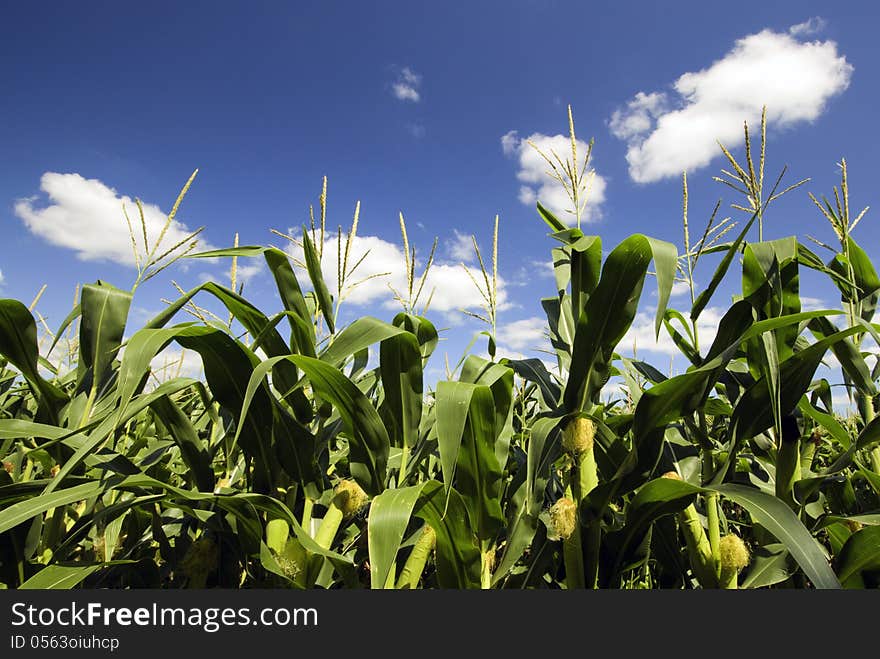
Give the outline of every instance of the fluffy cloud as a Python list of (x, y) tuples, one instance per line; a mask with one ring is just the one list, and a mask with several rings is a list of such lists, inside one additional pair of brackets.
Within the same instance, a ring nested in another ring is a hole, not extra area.
[[(571, 142), (569, 136), (559, 134), (551, 136), (535, 133), (524, 139), (519, 138), (517, 131), (510, 131), (501, 138), (502, 151), (505, 155), (516, 159), (519, 166), (517, 177), (523, 184), (520, 188), (518, 197), (521, 203), (532, 206), (538, 201), (558, 216), (560, 220), (572, 225), (576, 222), (571, 202), (563, 186), (547, 173), (550, 168), (547, 162), (529, 142), (553, 160), (554, 151), (564, 161), (571, 158)], [(601, 205), (605, 198), (606, 180), (591, 168), (588, 178), (587, 202), (582, 220), (591, 221), (599, 219), (601, 215)], [(583, 158), (587, 152), (588, 144), (577, 139), (579, 165), (583, 165)]]
[(800, 296), (801, 310), (805, 312), (810, 311), (825, 309), (827, 308), (826, 303), (820, 298), (805, 296)]
[(853, 69), (832, 41), (804, 41), (800, 39), (822, 28), (821, 20), (812, 19), (785, 32), (766, 30), (739, 39), (724, 57), (702, 70), (684, 73), (673, 84), (673, 92), (640, 92), (622, 108), (614, 112), (609, 121), (610, 132), (626, 142), (630, 177), (637, 182), (649, 183), (706, 166), (721, 153), (717, 141), (732, 149), (743, 142), (743, 120), (754, 126), (760, 121), (762, 107), (766, 105), (768, 123), (780, 128), (814, 120), (822, 114), (829, 100), (848, 88)]
[(400, 101), (419, 102), (421, 98), (418, 88), (420, 87), (422, 76), (416, 73), (408, 67), (404, 67), (401, 71), (397, 79), (392, 85), (392, 94)]
[[(671, 338), (665, 328), (661, 328), (659, 339), (655, 339), (654, 328), (654, 313), (638, 312), (629, 330), (619, 344), (618, 351), (624, 355), (631, 355), (634, 348), (637, 353), (645, 352), (673, 356), (681, 353)], [(717, 333), (717, 327), (726, 310), (716, 307), (708, 307), (701, 313), (698, 322), (699, 341), (703, 354), (714, 340)], [(686, 337), (686, 331), (675, 322), (673, 326), (680, 333)]]
[(239, 259), (237, 263), (236, 274), (237, 282), (247, 284), (250, 280), (259, 275), (265, 270), (265, 261), (258, 259)]
[(531, 317), (505, 324), (497, 328), (496, 336), (498, 343), (517, 351), (532, 350), (539, 348), (549, 348), (549, 342), (546, 337), (547, 325), (547, 318)]
[[(406, 260), (402, 248), (377, 236), (357, 235), (351, 245), (348, 261), (349, 270), (360, 261), (346, 282), (345, 303), (356, 305), (380, 304), (387, 308), (399, 307), (391, 287), (405, 296), (407, 287)], [(431, 267), (418, 303), (419, 310), (433, 293), (429, 309), (441, 312), (448, 312), (464, 309), (473, 310), (483, 307), (483, 299), (467, 272), (459, 263), (444, 263), (435, 261)], [(338, 236), (327, 237), (324, 249), (322, 263), (323, 276), (330, 292), (335, 295), (337, 290)], [(504, 281), (499, 276), (498, 289), (498, 309), (509, 307)], [(302, 263), (304, 259), (301, 247), (290, 243), (287, 250), (295, 262)], [(308, 281), (308, 275), (300, 266), (294, 266), (301, 281)], [(424, 264), (417, 263), (416, 276), (421, 276)], [(482, 282), (481, 273), (471, 270), (476, 280)], [(342, 254), (345, 250), (345, 236), (342, 237)], [(292, 230), (290, 235), (297, 236)]]
[(154, 357), (151, 363), (151, 370), (159, 381), (164, 381), (176, 377), (201, 378), (204, 368), (201, 357), (198, 352), (191, 350), (184, 350), (175, 344), (171, 344)]
[[(129, 231), (123, 212), (123, 204), (127, 210), (138, 241), (139, 251), (143, 253), (142, 235), (137, 207), (134, 200), (126, 195), (121, 195), (97, 179), (87, 179), (76, 173), (65, 174), (48, 172), (41, 177), (41, 190), (49, 197), (49, 206), (38, 207), (36, 198), (24, 199), (15, 203), (14, 212), (25, 224), (28, 229), (51, 244), (75, 250), (79, 258), (86, 260), (108, 260), (133, 267), (135, 263)], [(142, 203), (149, 244), (154, 245), (168, 217), (156, 204)], [(170, 225), (162, 240), (158, 255), (192, 233), (187, 226), (176, 220)], [(210, 245), (201, 243), (203, 249), (212, 249)]]
[(822, 31), (826, 25), (826, 21), (820, 17), (810, 17), (807, 21), (794, 25), (789, 28), (789, 33), (793, 36), (812, 36)]
[(684, 281), (674, 281), (670, 294), (670, 297), (675, 297), (682, 296), (690, 293), (690, 286), (688, 282)]
[(446, 249), (448, 256), (456, 262), (473, 263), (476, 258), (471, 235), (462, 233), (454, 229), (454, 237), (446, 242)]

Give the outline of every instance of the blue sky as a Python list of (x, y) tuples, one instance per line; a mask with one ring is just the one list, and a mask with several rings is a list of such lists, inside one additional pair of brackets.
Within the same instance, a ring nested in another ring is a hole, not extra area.
[[(757, 126), (761, 105), (768, 105), (768, 178), (789, 164), (788, 183), (810, 176), (811, 182), (770, 206), (764, 237), (813, 234), (831, 243), (835, 239), (806, 194), (828, 194), (839, 181), (838, 160), (847, 158), (853, 207), (870, 205), (878, 176), (876, 110), (880, 97), (880, 65), (874, 28), (880, 12), (872, 3), (742, 2), (720, 8), (712, 3), (574, 2), (544, 1), (432, 5), (400, 2), (68, 3), (6, 5), (0, 25), (0, 224), (6, 248), (0, 253), (0, 295), (29, 301), (44, 282), (49, 285), (37, 308), (55, 328), (69, 309), (76, 283), (103, 279), (127, 289), (135, 277), (122, 210), (123, 197), (142, 199), (159, 224), (193, 169), (200, 171), (178, 214), (181, 231), (203, 226), (206, 246), (225, 247), (239, 231), (242, 244), (284, 244), (269, 231), (300, 227), (328, 176), (328, 224), (349, 226), (356, 202), (360, 202), (359, 247), (372, 249), (362, 274), (390, 269), (399, 283), (401, 257), (398, 212), (405, 214), (411, 241), (423, 257), (438, 236), (437, 298), (429, 315), (448, 330), (443, 348), (454, 362), (479, 326), (456, 310), (479, 302), (460, 266), (462, 239), (474, 234), (485, 252), (490, 250), (493, 218), (500, 215), (500, 271), (504, 304), (499, 314), (499, 342), (511, 355), (542, 346), (540, 298), (554, 293), (546, 263), (553, 243), (534, 209), (534, 199), (560, 200), (523, 139), (548, 146), (567, 133), (566, 104), (572, 104), (579, 138), (596, 138), (592, 163), (596, 171), (585, 231), (600, 234), (607, 249), (635, 231), (681, 244), (681, 170), (689, 170), (691, 224), (702, 226), (716, 200), (722, 198), (722, 214), (742, 218), (729, 204), (742, 200), (712, 179), (724, 164), (714, 140), (720, 138), (741, 158), (742, 120)], [(163, 307), (161, 298), (175, 296), (171, 278), (187, 289), (210, 277), (224, 282), (226, 264), (197, 261), (167, 271), (137, 291), (134, 322)], [(342, 319), (369, 313), (389, 320), (395, 311), (384, 279), (352, 292)], [(256, 268), (246, 270), (245, 294), (268, 313), (278, 310), (270, 276)], [(639, 354), (665, 367), (670, 356), (646, 343), (645, 322), (639, 321)], [(855, 236), (871, 255), (877, 233), (870, 210)], [(803, 275), (815, 304), (836, 306), (833, 291)], [(737, 285), (735, 273), (715, 304), (724, 306)], [(647, 319), (652, 304), (650, 283), (643, 295)], [(682, 295), (671, 304), (686, 311), (689, 301)]]

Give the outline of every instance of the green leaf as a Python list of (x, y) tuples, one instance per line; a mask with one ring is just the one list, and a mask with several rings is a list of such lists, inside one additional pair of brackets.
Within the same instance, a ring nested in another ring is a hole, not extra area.
[(496, 430), (495, 425), (495, 407), (491, 389), (487, 386), (466, 383), (439, 382), (436, 395), (438, 439), (444, 478), (447, 489), (454, 487), (461, 495), (472, 518), (475, 533), (480, 540), (487, 540), (504, 524), (500, 504), (502, 468), (495, 453)]
[(851, 442), (849, 433), (843, 427), (833, 415), (827, 414), (819, 410), (811, 404), (806, 397), (803, 397), (798, 406), (803, 413), (828, 431), (835, 440), (845, 449), (850, 448)]
[[(872, 378), (870, 370), (861, 353), (851, 340), (842, 340), (831, 345), (831, 351), (840, 363), (841, 367), (860, 393), (871, 396), (876, 395), (877, 390)], [(817, 339), (824, 339), (836, 333), (840, 330), (826, 318), (821, 317), (812, 320), (808, 326)]]
[(87, 372), (91, 372), (95, 389), (100, 390), (110, 376), (111, 366), (122, 344), (132, 296), (130, 292), (118, 289), (104, 282), (99, 281), (95, 284), (88, 284), (83, 286), (80, 299), (81, 315), (79, 331), (79, 341), (80, 357), (78, 364), (79, 379), (80, 383)]
[(504, 359), (502, 363), (512, 368), (515, 373), (524, 379), (538, 385), (545, 405), (549, 408), (554, 408), (558, 405), (561, 392), (561, 388), (541, 360), (536, 358), (518, 360)]
[(755, 213), (744, 227), (736, 239), (730, 244), (721, 261), (717, 267), (708, 286), (696, 299), (692, 307), (691, 314), (691, 320), (695, 322), (708, 303), (711, 299), (726, 274), (734, 257), (740, 250), (740, 246), (751, 227), (759, 215)]
[(435, 395), (436, 419), (436, 428), (443, 481), (448, 490), (452, 488), (458, 456), (463, 439), (467, 418), (474, 389), (474, 385), (460, 382), (442, 381), (438, 383)]
[[(241, 415), (249, 380), (259, 359), (246, 347), (223, 331), (210, 327), (179, 325), (164, 329), (147, 328), (140, 330), (129, 340), (119, 371), (118, 389), (120, 397), (119, 412), (119, 425), (132, 397), (142, 386), (151, 361), (171, 340), (175, 340), (182, 346), (200, 354), (205, 370), (205, 377), (213, 395), (221, 406), (237, 417)], [(265, 492), (277, 469), (274, 453), (271, 426), (260, 420), (272, 419), (271, 398), (264, 385), (251, 395), (247, 405), (257, 405), (257, 413), (251, 416), (236, 429), (236, 438), (241, 437), (242, 448), (255, 460), (255, 488)]]
[(599, 236), (586, 236), (578, 229), (571, 229), (556, 233), (553, 237), (568, 244), (568, 270), (571, 289), (571, 306), (574, 322), (576, 323), (586, 302), (594, 291), (600, 279), (602, 250), (602, 242)]
[(848, 236), (849, 264), (843, 253), (837, 254), (828, 265), (829, 269), (833, 271), (843, 279), (849, 280), (849, 269), (848, 265), (852, 267), (854, 278), (855, 290), (848, 284), (842, 285), (839, 279), (835, 281), (842, 293), (844, 301), (858, 301), (867, 300), (874, 293), (880, 289), (880, 280), (868, 255), (852, 238)]
[[(147, 394), (142, 394), (123, 410), (112, 410), (98, 419), (93, 419), (94, 426), (86, 438), (75, 451), (63, 464), (58, 474), (50, 480), (43, 491), (43, 494), (48, 494), (64, 483), (69, 475), (90, 456), (98, 452), (99, 448), (107, 441), (109, 436), (121, 425), (147, 407), (159, 397), (172, 394), (194, 386), (198, 386), (198, 381), (185, 378), (176, 378), (163, 383)], [(85, 430), (93, 426), (89, 426), (80, 430)]]
[(113, 478), (106, 483), (95, 481), (37, 496), (12, 505), (0, 511), (0, 534), (51, 509), (60, 507), (96, 496), (116, 482), (119, 482)]
[(547, 209), (539, 202), (537, 202), (537, 209), (541, 217), (548, 226), (555, 231), (563, 231), (568, 228), (565, 224), (556, 218), (554, 214)]
[(291, 326), (293, 343), (298, 353), (315, 357), (315, 333), (311, 315), (287, 254), (275, 247), (253, 246), (242, 246), (237, 248), (229, 248), (191, 254), (186, 258), (246, 257), (263, 256), (275, 280), (279, 294)]
[(182, 459), (191, 472), (195, 483), (200, 491), (214, 491), (214, 474), (211, 465), (211, 456), (188, 417), (167, 395), (154, 401), (151, 407), (176, 443), (180, 450)]
[(652, 431), (700, 408), (705, 402), (726, 365), (735, 355), (740, 343), (753, 322), (751, 307), (746, 301), (740, 301), (732, 306), (720, 321), (716, 337), (702, 365), (687, 372), (656, 384), (643, 393), (636, 407), (633, 428), (636, 439), (645, 436)]
[(423, 406), (423, 388), (422, 357), (418, 341), (414, 334), (405, 332), (386, 339), (380, 343), (380, 370), (384, 396), (379, 412), (389, 433), (392, 445), (413, 448), (418, 438)]
[(264, 253), (265, 260), (275, 280), (277, 288), (285, 310), (294, 314), (288, 317), (291, 330), (292, 344), (296, 351), (306, 356), (316, 357), (316, 341), (314, 324), (300, 286), (287, 255), (277, 248), (268, 248)]
[(351, 475), (369, 495), (378, 495), (385, 487), (386, 470), (390, 446), (390, 441), (385, 427), (379, 414), (368, 398), (341, 371), (320, 360), (303, 356), (281, 356), (265, 360), (255, 368), (249, 378), (243, 398), (239, 423), (243, 424), (245, 419), (253, 419), (253, 423), (260, 424), (260, 419), (265, 417), (258, 412), (253, 414), (249, 409), (254, 394), (258, 392), (268, 371), (279, 360), (286, 359), (297, 365), (309, 380), (316, 394), (333, 405), (339, 413), (349, 436), (349, 461)]
[(778, 539), (786, 548), (816, 588), (821, 589), (835, 589), (841, 586), (819, 544), (791, 509), (782, 501), (776, 497), (748, 487), (732, 484), (711, 487), (747, 510), (755, 523), (759, 524)]
[[(163, 327), (182, 307), (198, 293), (202, 291), (209, 293), (224, 305), (234, 318), (239, 321), (252, 336), (259, 339), (259, 345), (266, 354), (271, 357), (290, 354), (290, 350), (281, 335), (270, 320), (248, 300), (229, 289), (212, 282), (206, 282), (183, 295), (160, 314), (147, 323), (144, 329), (154, 329)], [(298, 375), (295, 368), (288, 362), (280, 361), (273, 373), (273, 386), (285, 396), (299, 416), (307, 417), (311, 412), (309, 405), (302, 392), (296, 389)], [(304, 353), (309, 355), (311, 338), (304, 319), (298, 317), (294, 322), (301, 330), (297, 335), (303, 335)]]
[(851, 535), (842, 548), (835, 562), (838, 576), (846, 588), (859, 588), (864, 587), (861, 574), (865, 571), (871, 571), (880, 570), (880, 526), (870, 526), (862, 529)]
[(674, 284), (677, 267), (678, 257), (676, 246), (671, 243), (647, 237), (655, 265), (655, 274), (657, 281), (658, 300), (655, 315), (655, 338), (659, 337), (660, 329), (662, 327), (669, 298)]
[(747, 571), (740, 577), (739, 589), (754, 589), (771, 586), (786, 580), (792, 575), (788, 565), (790, 554), (782, 543), (772, 543), (758, 548), (752, 553), (752, 559)]
[[(212, 394), (219, 404), (235, 416), (239, 416), (244, 402), (246, 385), (259, 359), (244, 346), (223, 331), (205, 327), (189, 327), (180, 329), (174, 339), (182, 346), (199, 353), (204, 365), (205, 377)], [(241, 447), (254, 461), (254, 490), (265, 493), (270, 491), (278, 470), (274, 454), (271, 428), (265, 421), (271, 417), (271, 398), (266, 388), (261, 388), (251, 405), (257, 408), (247, 421), (244, 433), (238, 427), (237, 434)]]
[(38, 370), (38, 350), (36, 324), (34, 318), (25, 306), (20, 301), (9, 299), (0, 299), (0, 356), (5, 358), (22, 373), (28, 384), (40, 397), (39, 403), (41, 408), (46, 410), (46, 420), (53, 424), (58, 423), (58, 412), (68, 397), (58, 388), (41, 377)]
[(96, 565), (75, 566), (50, 565), (41, 570), (20, 585), (19, 589), (53, 590), (70, 589), (76, 586), (87, 577), (104, 566), (103, 564), (94, 564)]
[(615, 546), (615, 574), (632, 559), (632, 554), (644, 540), (653, 523), (662, 516), (678, 513), (692, 503), (702, 489), (684, 481), (667, 478), (656, 478), (640, 488), (629, 504), (626, 511), (626, 525), (609, 539)]
[(477, 537), (482, 541), (489, 541), (503, 524), (504, 519), (500, 505), (502, 470), (495, 452), (495, 409), (491, 390), (486, 386), (476, 384), (471, 398), (468, 416), (456, 467), (455, 487), (464, 500), (471, 517)]
[(629, 328), (635, 316), (643, 284), (652, 255), (651, 243), (646, 237), (637, 234), (626, 239), (609, 254), (602, 269), (602, 275), (596, 288), (587, 301), (578, 319), (572, 346), (571, 366), (563, 395), (564, 406), (567, 413), (580, 411), (597, 396), (610, 375), (610, 367), (614, 349)]
[(332, 299), (325, 282), (321, 267), (321, 259), (312, 241), (307, 228), (302, 226), (302, 239), (305, 262), (309, 277), (312, 283), (318, 305), (321, 310), (330, 332), (335, 333), (335, 326)]
[(321, 360), (335, 367), (341, 367), (349, 357), (375, 344), (408, 332), (404, 329), (372, 317), (366, 316), (357, 319), (334, 336), (329, 346), (318, 356)]
[[(833, 343), (840, 341), (857, 332), (860, 328), (851, 328), (832, 335), (793, 355), (781, 364), (779, 371), (781, 408), (782, 413), (787, 414), (796, 406), (809, 387), (824, 354)], [(729, 470), (743, 439), (753, 437), (773, 425), (773, 410), (767, 378), (762, 378), (745, 390), (738, 402), (731, 417), (733, 441), (725, 469), (718, 473), (722, 478)]]
[(436, 481), (427, 481), (419, 485), (386, 491), (372, 500), (368, 521), (368, 540), (371, 569), (371, 584), (373, 588), (383, 588), (399, 550), (405, 531), (413, 516), (421, 518), (433, 528), (437, 536), (436, 553), (437, 580), (440, 587), (458, 589), (479, 588), (481, 559), (479, 549), (474, 543), (464, 502), (455, 490), (445, 491), (443, 485)]
[(527, 451), (526, 478), (524, 483), (525, 491), (521, 506), (515, 513), (507, 531), (508, 536), (504, 553), (493, 575), (493, 583), (497, 583), (507, 576), (532, 542), (538, 527), (540, 515), (544, 506), (546, 488), (553, 471), (553, 465), (560, 452), (560, 442), (559, 419), (543, 417), (536, 419), (530, 430)]
[(466, 382), (488, 386), (491, 391), (495, 411), (494, 440), (495, 454), (499, 465), (505, 465), (508, 459), (509, 447), (513, 432), (512, 425), (513, 397), (513, 370), (505, 364), (495, 363), (473, 355), (469, 355), (462, 366), (460, 380)]
[(50, 439), (54, 440), (70, 436), (78, 431), (52, 425), (32, 422), (24, 419), (0, 419), (0, 439), (12, 439), (29, 437)]

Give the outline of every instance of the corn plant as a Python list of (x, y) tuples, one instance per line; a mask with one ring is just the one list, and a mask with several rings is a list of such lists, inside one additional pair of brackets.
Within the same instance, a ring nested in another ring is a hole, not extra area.
[[(498, 218), (489, 266), (474, 241), (480, 273), (470, 273), (485, 302), (487, 357), (469, 353), (437, 383), (425, 377), (442, 333), (429, 318), (431, 294), (426, 288), (436, 240), (419, 275), (402, 214), (400, 224), (407, 269), (406, 290), (392, 291), (402, 309), (388, 321), (364, 315), (343, 326), (339, 307), (358, 283), (358, 204), (348, 230), (328, 231), (327, 184), (297, 235), (282, 234), (297, 256), (271, 245), (244, 245), (195, 254), (196, 234), (166, 250), (141, 238), (127, 215), (139, 274), (130, 290), (101, 281), (79, 287), (73, 311), (54, 332), (33, 304), (0, 299), (0, 583), (9, 588), (89, 587), (196, 588), (690, 588), (874, 587), (880, 579), (880, 425), (874, 408), (880, 369), (869, 345), (880, 337), (873, 321), (880, 281), (868, 255), (851, 235), (864, 213), (851, 220), (845, 163), (833, 203), (813, 197), (840, 243), (825, 262), (796, 236), (764, 241), (764, 216), (777, 191), (763, 194), (765, 121), (757, 169), (747, 140), (745, 166), (728, 152), (727, 182), (745, 196), (746, 221), (717, 220), (719, 201), (699, 239), (692, 240), (684, 177), (683, 247), (636, 233), (605, 252), (601, 236), (584, 234), (580, 221), (587, 199), (589, 153), (579, 154), (570, 110), (571, 158), (545, 153), (549, 169), (569, 194), (573, 227), (539, 203), (536, 212), (548, 229), (555, 284), (542, 301), (555, 370), (537, 358), (511, 359), (495, 354), (498, 313)], [(209, 281), (168, 300), (166, 308), (139, 328), (130, 327), (129, 309), (142, 284), (179, 258), (230, 258), (229, 286)], [(622, 343), (639, 310), (646, 282), (656, 290), (655, 334), (669, 333), (687, 368), (667, 375), (644, 360), (624, 357)], [(276, 287), (275, 310), (263, 311), (246, 298), (235, 273), (241, 259), (263, 259)], [(723, 314), (712, 342), (700, 338), (697, 323), (728, 274), (739, 274), (742, 289)], [(830, 279), (841, 293), (842, 309), (802, 310), (799, 281), (805, 272)], [(832, 382), (816, 374), (832, 355), (858, 411), (843, 417), (832, 406)], [(153, 366), (171, 344), (201, 358), (203, 378)], [(669, 295), (676, 280), (689, 286), (690, 311), (672, 308)], [(328, 244), (337, 250), (336, 290), (324, 280)], [(715, 269), (700, 291), (696, 271), (712, 261)], [(169, 213), (169, 225), (192, 178)], [(758, 241), (748, 241), (757, 222)]]

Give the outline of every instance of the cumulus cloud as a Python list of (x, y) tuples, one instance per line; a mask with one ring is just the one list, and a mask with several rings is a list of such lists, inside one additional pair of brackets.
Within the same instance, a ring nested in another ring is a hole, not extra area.
[(667, 104), (666, 94), (659, 92), (654, 92), (647, 94), (639, 91), (627, 104), (625, 109), (615, 111), (610, 120), (609, 125), (612, 132), (616, 137), (627, 140), (636, 139), (651, 129), (654, 121), (660, 116), (666, 112)]
[[(621, 341), (618, 350), (621, 354), (632, 354), (633, 349), (640, 354), (644, 352), (668, 355), (679, 355), (680, 351), (671, 338), (665, 328), (661, 328), (659, 339), (655, 339), (653, 313), (638, 312), (629, 330)], [(726, 310), (716, 307), (707, 307), (701, 314), (698, 320), (698, 328), (700, 345), (704, 353), (716, 337), (718, 325)], [(685, 330), (674, 322), (673, 327), (687, 338)]]
[(171, 344), (157, 354), (151, 362), (151, 370), (159, 381), (164, 381), (176, 377), (200, 378), (204, 369), (202, 359), (198, 352), (191, 350), (184, 350), (175, 344)]
[(546, 336), (547, 326), (547, 318), (535, 317), (530, 317), (501, 325), (497, 328), (496, 335), (497, 342), (517, 351), (549, 347)]
[(854, 69), (840, 53), (834, 41), (806, 41), (801, 38), (817, 32), (824, 24), (818, 19), (811, 19), (784, 32), (776, 32), (768, 29), (739, 39), (726, 55), (702, 70), (684, 73), (672, 85), (672, 92), (639, 92), (623, 107), (614, 112), (609, 121), (610, 132), (627, 143), (627, 158), (631, 179), (643, 183), (653, 182), (706, 166), (721, 153), (717, 141), (732, 149), (743, 142), (743, 120), (753, 125), (759, 122), (763, 106), (767, 107), (768, 124), (781, 128), (815, 120), (825, 111), (828, 101), (848, 87)]
[[(501, 137), (502, 152), (509, 157), (515, 158), (519, 167), (517, 178), (522, 184), (518, 196), (520, 202), (533, 207), (538, 200), (561, 220), (572, 225), (576, 222), (571, 202), (563, 186), (548, 173), (550, 169), (549, 164), (531, 144), (552, 159), (555, 152), (564, 160), (571, 158), (571, 142), (569, 136), (559, 134), (550, 136), (535, 132), (526, 139), (519, 138), (518, 131), (510, 131)], [(591, 168), (588, 174), (587, 202), (582, 220), (595, 221), (601, 217), (601, 205), (605, 198), (606, 180)], [(579, 165), (583, 164), (583, 159), (588, 149), (588, 144), (577, 139)]]
[(819, 310), (828, 308), (825, 302), (820, 298), (805, 296), (800, 296), (801, 310), (805, 312)]
[[(376, 236), (358, 235), (353, 239), (348, 260), (349, 271), (355, 263), (356, 268), (346, 281), (346, 289), (343, 293), (346, 304), (361, 305), (379, 304), (387, 308), (398, 307), (392, 288), (405, 296), (407, 287), (406, 260), (401, 247)], [(435, 261), (431, 267), (418, 303), (420, 309), (433, 293), (429, 309), (441, 312), (450, 312), (462, 309), (472, 310), (481, 308), (484, 301), (471, 278), (459, 263), (446, 263)], [(324, 249), (322, 263), (322, 272), (330, 293), (335, 295), (337, 290), (338, 236), (327, 237)], [(498, 289), (498, 309), (505, 309), (508, 305), (505, 281), (499, 276)], [(303, 263), (304, 259), (301, 247), (290, 243), (286, 249), (295, 262)], [(298, 277), (303, 281), (308, 281), (307, 274), (299, 265), (295, 265)], [(417, 262), (416, 275), (420, 277), (424, 265)], [(481, 281), (481, 274), (472, 271), (477, 281)], [(342, 254), (345, 250), (345, 236), (342, 237)], [(296, 236), (292, 229), (289, 235)]]
[(402, 101), (417, 102), (421, 100), (419, 89), (423, 77), (408, 67), (404, 67), (401, 71), (396, 80), (392, 85), (392, 93), (397, 99)]
[[(265, 271), (266, 267), (265, 262), (262, 257), (252, 258), (246, 258), (240, 257), (237, 262), (236, 269), (236, 291), (241, 284), (246, 286), (251, 280)], [(208, 272), (201, 272), (198, 277), (201, 282), (206, 282), (211, 281), (227, 287), (230, 287), (230, 280), (229, 269), (218, 273)]]
[(239, 283), (247, 284), (255, 277), (261, 274), (265, 269), (265, 261), (259, 259), (239, 259), (237, 266), (236, 278)]
[[(126, 195), (121, 195), (98, 179), (87, 179), (77, 173), (64, 174), (46, 171), (41, 178), (41, 190), (48, 196), (49, 204), (40, 208), (38, 198), (20, 199), (14, 206), (15, 213), (30, 231), (53, 245), (75, 250), (78, 257), (84, 260), (106, 260), (133, 267), (135, 262), (129, 231), (123, 212), (123, 204), (127, 210), (137, 237), (140, 253), (144, 253), (138, 211), (134, 200)], [(151, 247), (157, 241), (168, 216), (157, 204), (142, 203), (147, 235)], [(156, 253), (158, 255), (190, 234), (191, 230), (178, 220), (174, 220), (168, 228)], [(202, 241), (201, 247), (208, 250), (213, 248)]]
[(476, 259), (471, 235), (462, 233), (455, 229), (453, 238), (449, 239), (446, 244), (446, 250), (449, 258), (457, 262), (469, 263), (473, 263)]
[[(689, 294), (690, 290), (690, 286), (688, 282), (684, 281), (674, 281), (670, 294), (670, 297), (676, 297), (684, 295)], [(696, 281), (695, 283), (695, 289), (696, 287)]]
[(812, 36), (822, 31), (826, 26), (826, 20), (820, 17), (810, 17), (807, 21), (794, 25), (789, 28), (789, 33), (793, 36)]

